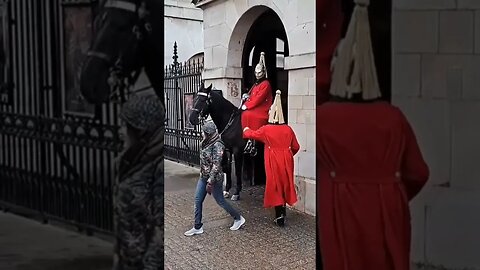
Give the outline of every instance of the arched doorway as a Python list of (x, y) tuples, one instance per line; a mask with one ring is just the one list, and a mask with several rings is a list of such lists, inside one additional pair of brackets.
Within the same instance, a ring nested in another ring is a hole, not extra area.
[[(288, 72), (284, 68), (284, 58), (289, 55), (289, 51), (287, 35), (282, 21), (275, 11), (268, 7), (264, 6), (254, 6), (244, 14), (237, 24), (238, 27), (232, 36), (231, 45), (230, 50), (236, 52), (239, 60), (236, 64), (241, 66), (241, 72), (242, 76), (241, 83), (242, 94), (248, 92), (255, 82), (254, 69), (259, 60), (261, 52), (265, 52), (265, 58), (267, 69), (268, 79), (272, 86), (272, 97), (277, 89), (282, 90), (282, 104), (285, 120), (288, 121)], [(265, 175), (263, 145), (259, 144), (257, 155), (251, 159), (247, 158), (244, 164), (248, 167), (253, 166), (253, 171), (248, 169), (244, 172), (248, 173), (245, 178), (249, 180), (254, 185), (261, 185), (265, 184), (266, 179)], [(253, 172), (253, 176), (249, 174)]]
[(282, 104), (285, 120), (288, 121), (288, 72), (284, 68), (284, 58), (289, 55), (288, 41), (286, 31), (280, 18), (272, 9), (266, 9), (261, 15), (257, 17), (250, 28), (246, 37), (242, 55), (242, 93), (247, 92), (251, 88), (255, 81), (254, 72), (255, 67), (259, 60), (260, 52), (265, 52), (265, 59), (267, 67), (268, 79), (272, 86), (272, 95), (275, 95), (275, 91), (278, 89), (282, 91)]

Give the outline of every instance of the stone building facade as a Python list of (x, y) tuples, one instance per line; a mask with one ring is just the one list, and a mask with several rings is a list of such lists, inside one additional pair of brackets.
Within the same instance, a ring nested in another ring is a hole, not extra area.
[[(295, 157), (295, 172), (299, 198), (296, 208), (315, 216), (315, 62), (315, 0), (290, 1), (282, 0), (205, 0), (196, 2), (196, 6), (203, 10), (204, 28), (204, 51), (205, 63), (203, 77), (206, 83), (212, 83), (215, 88), (224, 90), (224, 94), (233, 104), (239, 104), (242, 92), (248, 89), (248, 78), (253, 78), (253, 69), (258, 60), (259, 52), (264, 49), (273, 49), (271, 53), (267, 52), (267, 65), (272, 65), (272, 74), (275, 88), (281, 90), (285, 98), (284, 111), (287, 115), (288, 122), (295, 131), (302, 149)], [(262, 38), (274, 32), (278, 34), (276, 43), (263, 43)], [(256, 31), (265, 31), (263, 36), (255, 35)]]
[(400, 107), (406, 114), (412, 124), (431, 171), (430, 182), (412, 204), (412, 260), (453, 269), (480, 269), (480, 138), (480, 0), (393, 0), (393, 62), (392, 103)]
[(203, 17), (202, 10), (195, 7), (190, 0), (164, 0), (164, 23), (165, 35), (164, 46), (165, 52), (164, 61), (165, 65), (172, 64), (173, 58), (172, 60), (174, 43), (177, 42), (178, 58), (178, 62), (183, 62), (198, 54), (203, 52)]

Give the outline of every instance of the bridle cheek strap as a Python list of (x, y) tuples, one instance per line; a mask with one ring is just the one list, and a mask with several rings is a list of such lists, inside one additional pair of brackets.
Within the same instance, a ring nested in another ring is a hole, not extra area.
[(128, 1), (114, 0), (107, 0), (104, 6), (106, 8), (116, 8), (132, 12), (136, 13), (137, 11), (137, 7), (135, 3), (127, 2)]

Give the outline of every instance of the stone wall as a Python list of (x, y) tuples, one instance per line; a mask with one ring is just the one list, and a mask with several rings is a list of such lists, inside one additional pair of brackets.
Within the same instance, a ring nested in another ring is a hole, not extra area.
[(300, 201), (297, 205), (298, 209), (311, 214), (315, 214), (315, 112), (315, 0), (290, 1), (278, 0), (229, 0), (227, 1), (209, 1), (201, 2), (198, 6), (204, 10), (204, 40), (205, 62), (204, 78), (207, 83), (212, 83), (218, 89), (224, 90), (226, 98), (235, 104), (240, 104), (242, 70), (241, 66), (242, 52), (247, 34), (255, 19), (268, 9), (272, 9), (279, 16), (286, 30), (289, 47), (289, 56), (285, 58), (284, 67), (289, 73), (288, 94), (288, 118), (289, 123), (297, 134), (301, 149), (295, 158), (295, 172)]
[(177, 42), (178, 50), (178, 61), (182, 62), (187, 60), (194, 55), (203, 51), (203, 17), (202, 10), (193, 5), (190, 0), (165, 0), (165, 26), (165, 38), (164, 43), (165, 55), (164, 60), (165, 65), (173, 63), (173, 58), (172, 60), (174, 42)]
[(419, 262), (423, 262), (452, 269), (468, 267), (474, 269), (480, 269), (480, 170), (480, 14), (480, 0), (394, 0), (393, 27), (393, 103), (403, 110), (411, 122), (431, 171), (431, 177), (427, 186), (412, 203), (412, 260)]

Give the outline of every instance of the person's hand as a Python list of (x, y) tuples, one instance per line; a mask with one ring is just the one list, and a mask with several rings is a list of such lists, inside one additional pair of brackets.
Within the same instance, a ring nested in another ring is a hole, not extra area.
[(241, 109), (245, 111), (246, 109), (247, 111), (247, 109), (246, 105), (242, 105), (241, 108)]
[(206, 190), (206, 192), (210, 195), (212, 194), (213, 188), (213, 184), (209, 181), (207, 181)]

